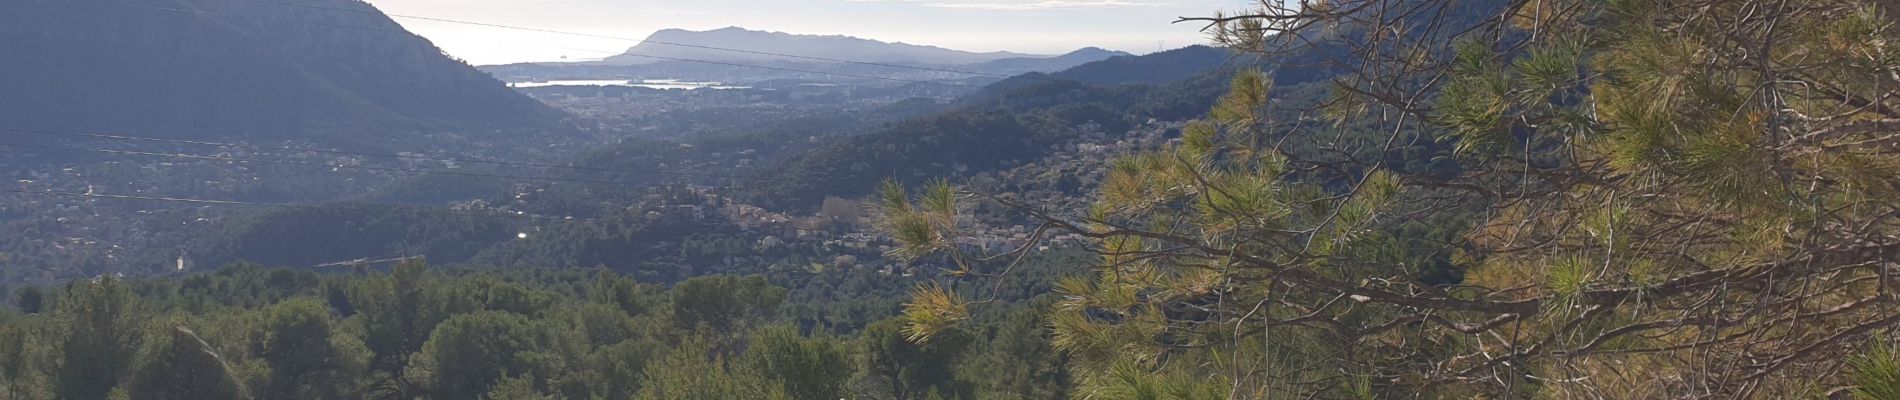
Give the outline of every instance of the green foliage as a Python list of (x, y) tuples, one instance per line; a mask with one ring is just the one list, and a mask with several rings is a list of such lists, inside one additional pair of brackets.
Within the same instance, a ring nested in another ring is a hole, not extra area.
[(431, 394), (439, 398), (476, 398), (487, 393), (503, 378), (514, 378), (528, 371), (529, 367), (525, 353), (536, 347), (537, 335), (527, 318), (517, 314), (495, 311), (485, 311), (479, 313), (460, 315), (447, 319), (437, 326), (414, 363), (411, 368), (426, 371), (431, 375)]
[(125, 390), (132, 400), (234, 400), (247, 398), (243, 389), (233, 377), (224, 359), (207, 343), (194, 332), (184, 327), (160, 328), (150, 341), (145, 352), (146, 360), (138, 367)]
[(1896, 351), (1895, 346), (1883, 342), (1874, 345), (1849, 360), (1850, 372), (1855, 386), (1852, 391), (1853, 398), (1859, 400), (1885, 400), (1900, 399), (1900, 351)]
[(705, 327), (717, 332), (732, 332), (750, 319), (772, 312), (783, 302), (785, 295), (784, 289), (771, 286), (761, 277), (710, 276), (688, 280), (676, 286), (672, 293), (672, 312), (674, 323), (680, 328), (689, 330)]
[(726, 360), (719, 356), (710, 344), (700, 341), (688, 341), (675, 348), (664, 358), (645, 368), (646, 386), (640, 393), (640, 399), (669, 400), (716, 400), (745, 398), (750, 399), (789, 399), (782, 386), (770, 384), (760, 377), (748, 375), (729, 366)]
[(1511, 142), (1509, 118), (1514, 103), (1511, 78), (1504, 69), (1495, 65), (1495, 55), (1478, 42), (1465, 42), (1458, 49), (1454, 80), (1447, 85), (1438, 99), (1437, 110), (1440, 114), (1437, 119), (1448, 128), (1448, 135), (1455, 140), (1461, 153), (1482, 156), (1500, 151)]
[(400, 377), (410, 354), (420, 351), (437, 324), (447, 317), (445, 299), (439, 298), (439, 288), (426, 284), (429, 277), (426, 265), (419, 262), (409, 262), (395, 266), (390, 274), (377, 276), (354, 283), (350, 288), (349, 301), (360, 316), (364, 331), (364, 343), (375, 355), (370, 364), (371, 370)]
[[(328, 207), (284, 209), (238, 215), (216, 229), (196, 234), (190, 250), (195, 261), (215, 266), (241, 261), (278, 265), (313, 265), (337, 261), (340, 254), (427, 254), (440, 261), (468, 260), (484, 248), (513, 239), (518, 230), (507, 221), (490, 218), (468, 218), (441, 215), (442, 210), (415, 206), (366, 206), (362, 204), (338, 204)], [(320, 246), (311, 246), (311, 242), (324, 243)]]
[(104, 277), (92, 282), (75, 282), (67, 286), (66, 294), (59, 303), (58, 317), (64, 321), (66, 335), (59, 345), (62, 350), (61, 363), (55, 379), (55, 395), (63, 399), (86, 400), (103, 400), (126, 376), (139, 349), (145, 316), (143, 308), (128, 284), (116, 278)]
[(46, 311), (46, 295), (44, 289), (37, 287), (29, 287), (19, 290), (17, 293), (16, 305), (22, 313), (29, 314), (38, 314)]
[[(1179, 144), (1137, 151), (1114, 162), (1086, 213), (1028, 200), (1010, 206), (1033, 221), (1084, 237), (1095, 272), (1056, 283), (1050, 342), (1073, 360), (1077, 398), (1153, 399), (1397, 397), (1552, 398), (1796, 397), (1845, 382), (1828, 358), (1873, 341), (1890, 341), (1898, 320), (1882, 279), (1895, 243), (1896, 103), (1891, 83), (1898, 60), (1892, 7), (1865, 2), (1820, 3), (1737, 0), (1686, 3), (1661, 1), (1451, 2), (1385, 1), (1266, 4), (1257, 16), (1215, 19), (1216, 41), (1262, 52), (1327, 52), (1352, 73), (1333, 77), (1329, 101), (1261, 73), (1240, 72), (1202, 120), (1184, 126)], [(943, 273), (957, 279), (1007, 279), (970, 273), (969, 261), (1009, 254), (965, 254), (959, 220), (935, 183), (914, 197), (899, 185), (925, 180), (902, 176), (882, 189), (883, 228), (900, 244), (898, 259), (946, 265)], [(911, 345), (930, 345), (969, 319), (949, 290), (916, 290), (904, 313)], [(1895, 373), (1890, 349), (1853, 361), (1858, 396), (1890, 399)], [(1331, 128), (1310, 126), (1311, 111), (1333, 117)], [(864, 340), (895, 335), (873, 324)], [(1776, 328), (1789, 321), (1804, 321), (1801, 329)]]
[(338, 335), (329, 309), (315, 299), (295, 299), (262, 309), (251, 351), (270, 366), (268, 382), (252, 389), (256, 397), (274, 399), (332, 399), (348, 397), (361, 383), (368, 360), (368, 349), (355, 339)]
[(981, 316), (1001, 319), (995, 322), (977, 321), (967, 325), (977, 329), (975, 353), (965, 358), (966, 363), (958, 368), (958, 379), (971, 383), (975, 386), (973, 399), (1006, 398), (1041, 399), (1067, 399), (1072, 388), (1070, 365), (1066, 353), (1057, 350), (1050, 342), (1050, 330), (1047, 320), (1043, 318), (1048, 301), (1033, 301), (1030, 306), (1020, 306), (1008, 311), (982, 313)]
[[(866, 321), (891, 317), (914, 280), (862, 270), (817, 276), (792, 272), (797, 289), (789, 292), (760, 276), (721, 276), (692, 280), (667, 291), (600, 270), (483, 271), (435, 269), (414, 261), (385, 272), (355, 271), (327, 274), (247, 265), (185, 277), (124, 281), (109, 278), (71, 283), (56, 313), (35, 316), (0, 313), (0, 379), (6, 399), (65, 398), (61, 380), (86, 380), (91, 398), (419, 399), (752, 398), (815, 399), (859, 398), (869, 389), (883, 398), (970, 397), (978, 371), (960, 361), (983, 341), (1008, 341), (1010, 346), (991, 349), (991, 366), (1035, 362), (1039, 371), (1062, 370), (1058, 361), (1012, 353), (1017, 349), (1050, 349), (1031, 323), (1006, 330), (1026, 337), (986, 336), (979, 339), (951, 331), (927, 346), (908, 343), (898, 322), (886, 322), (872, 334), (836, 336), (832, 333), (864, 332)], [(1041, 388), (1043, 394), (1066, 386), (1065, 377), (1021, 375), (987, 391), (1000, 394), (1017, 387)], [(879, 378), (885, 372), (858, 361), (873, 360), (893, 366), (903, 390), (891, 391)], [(111, 378), (103, 363), (77, 364), (76, 359), (125, 362)], [(1013, 290), (1006, 298), (1021, 299), (1028, 287)], [(987, 321), (962, 325), (989, 330)], [(817, 326), (803, 335), (799, 326)]]
[(21, 396), (22, 387), (26, 384), (29, 377), (29, 359), (32, 355), (29, 340), (33, 339), (27, 330), (25, 321), (15, 321), (8, 323), (0, 323), (0, 382), (6, 385), (6, 398), (17, 398)]
[(1117, 400), (1216, 400), (1229, 398), (1229, 382), (1194, 377), (1179, 373), (1158, 373), (1136, 362), (1122, 362), (1117, 364), (1104, 376), (1090, 379), (1091, 388), (1085, 389), (1090, 397)]
[(643, 314), (653, 307), (652, 300), (655, 296), (651, 296), (649, 290), (631, 279), (613, 274), (607, 271), (597, 271), (593, 280), (586, 292), (590, 301), (614, 305), (626, 314), (631, 315)]
[(1585, 46), (1580, 42), (1573, 39), (1544, 44), (1531, 50), (1528, 55), (1515, 61), (1513, 66), (1517, 73), (1521, 75), (1528, 89), (1533, 90), (1543, 90), (1530, 92), (1535, 95), (1549, 96), (1560, 90), (1571, 87), (1581, 78), (1580, 73), (1584, 65)]
[(740, 368), (779, 385), (787, 398), (799, 400), (834, 400), (846, 397), (846, 386), (853, 372), (849, 350), (844, 344), (825, 336), (808, 338), (801, 335), (795, 327), (781, 325), (765, 328), (753, 334), (751, 346), (739, 361)]
[[(1417, 136), (1411, 131), (1367, 133), (1355, 122), (1341, 124), (1342, 133), (1325, 138), (1293, 137), (1285, 131), (1302, 123), (1280, 119), (1306, 117), (1277, 111), (1282, 104), (1313, 98), (1310, 86), (1279, 86), (1266, 72), (1240, 71), (1231, 78), (1228, 94), (1215, 101), (1205, 119), (1185, 124), (1179, 144), (1128, 155), (1112, 163), (1088, 212), (1061, 214), (1044, 205), (1027, 206), (1055, 215), (1050, 222), (1092, 237), (1085, 247), (1098, 258), (1077, 262), (1092, 269), (1091, 274), (1063, 279), (1047, 288), (1055, 295), (1041, 323), (1012, 331), (1041, 338), (1015, 347), (1022, 354), (1061, 354), (1062, 364), (1049, 365), (982, 352), (975, 361), (989, 368), (1073, 376), (1073, 387), (1016, 382), (987, 373), (999, 386), (972, 379), (979, 393), (1059, 392), (1079, 398), (1171, 399), (1298, 398), (1352, 385), (1369, 394), (1371, 383), (1355, 376), (1358, 364), (1383, 362), (1349, 344), (1327, 339), (1333, 332), (1321, 327), (1277, 328), (1269, 342), (1242, 338), (1265, 334), (1251, 321), (1265, 319), (1345, 320), (1336, 330), (1355, 330), (1364, 313), (1350, 307), (1281, 309), (1282, 304), (1344, 303), (1345, 295), (1330, 292), (1295, 298), (1276, 298), (1287, 286), (1275, 286), (1281, 271), (1297, 271), (1310, 279), (1351, 281), (1391, 276), (1409, 283), (1455, 273), (1446, 256), (1411, 251), (1425, 238), (1443, 240), (1456, 236), (1458, 227), (1404, 228), (1405, 224), (1436, 225), (1393, 216), (1418, 189), (1408, 185), (1407, 174), (1446, 172), (1429, 164), (1378, 151), (1378, 141), (1401, 142)], [(967, 260), (999, 256), (962, 254), (958, 223), (965, 215), (936, 216), (931, 210), (953, 210), (928, 193), (913, 196), (893, 182), (881, 189), (882, 226), (900, 245), (899, 259), (927, 262), (940, 255), (954, 263), (945, 274), (960, 279), (986, 279), (968, 273)], [(933, 347), (942, 336), (963, 337), (973, 319), (959, 296), (938, 286), (914, 290), (904, 314), (910, 346)], [(1513, 97), (1503, 76), (1507, 74), (1486, 51), (1468, 50), (1466, 63), (1496, 75), (1464, 83), (1484, 105), (1472, 107), (1473, 118), (1493, 120), (1471, 134), (1508, 136), (1499, 107)], [(1403, 146), (1403, 151), (1429, 152), (1434, 143)], [(952, 382), (943, 393), (959, 395), (970, 390)], [(881, 354), (917, 350), (889, 344)], [(881, 337), (874, 324), (861, 341)], [(1375, 166), (1352, 164), (1359, 158), (1378, 160)], [(1341, 141), (1322, 145), (1293, 143), (1323, 140)], [(1373, 149), (1362, 152), (1351, 146), (1364, 143)], [(1005, 343), (1000, 334), (986, 343)], [(881, 382), (904, 382), (886, 375)], [(1299, 366), (1298, 373), (1278, 372)]]
[(535, 389), (531, 378), (505, 378), (495, 385), (494, 389), (480, 397), (481, 400), (557, 400), (561, 398), (551, 394), (543, 393)]
[(909, 340), (923, 342), (963, 321), (968, 318), (967, 306), (953, 293), (938, 284), (932, 283), (916, 287), (912, 292), (912, 302), (905, 305), (902, 315), (905, 322), (904, 333)]
[(627, 314), (619, 308), (612, 305), (596, 303), (588, 303), (570, 307), (563, 307), (552, 317), (563, 321), (577, 335), (591, 345), (604, 346), (624, 342), (636, 338), (639, 333)]
[(933, 393), (950, 397), (960, 397), (968, 391), (967, 383), (957, 380), (954, 365), (970, 345), (971, 339), (966, 333), (956, 330), (938, 332), (927, 341), (920, 343), (911, 340), (904, 327), (905, 320), (892, 319), (875, 323), (867, 327), (859, 339), (862, 348), (860, 366), (866, 373), (863, 378), (872, 385), (884, 396), (898, 400), (922, 399)]
[(592, 369), (600, 372), (589, 384), (595, 387), (594, 391), (598, 396), (608, 398), (631, 398), (638, 393), (647, 380), (644, 374), (646, 367), (655, 360), (668, 354), (668, 346), (662, 343), (648, 340), (630, 340), (600, 347), (592, 353), (590, 363)]

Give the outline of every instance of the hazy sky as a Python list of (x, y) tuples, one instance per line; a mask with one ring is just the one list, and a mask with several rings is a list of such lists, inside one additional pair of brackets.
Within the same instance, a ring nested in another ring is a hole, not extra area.
[[(1002, 50), (1056, 55), (1088, 45), (1137, 53), (1153, 52), (1159, 46), (1174, 48), (1207, 41), (1196, 24), (1171, 24), (1177, 16), (1207, 16), (1216, 11), (1241, 9), (1252, 0), (521, 0), (366, 0), (388, 13), (483, 22), (640, 39), (661, 28), (704, 30), (731, 26), (803, 34), (837, 34), (974, 51)], [(479, 64), (599, 58), (631, 48), (631, 42), (397, 18), (405, 27), (432, 40), (451, 55)]]

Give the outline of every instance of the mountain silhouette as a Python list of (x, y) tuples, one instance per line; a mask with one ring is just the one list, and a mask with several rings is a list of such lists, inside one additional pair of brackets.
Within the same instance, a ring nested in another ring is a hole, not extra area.
[(566, 115), (515, 92), (497, 80), (444, 53), (427, 40), (407, 32), (367, 3), (354, 0), (284, 0), (290, 3), (201, 0), (22, 0), (10, 3), (0, 22), (0, 87), (0, 125), (23, 128), (104, 131), (187, 138), (220, 137), (325, 140), (354, 140), (400, 132), (439, 130), (478, 132), (530, 129), (559, 129)]
[(693, 31), (678, 29), (661, 30), (648, 37), (647, 41), (631, 48), (623, 55), (608, 58), (604, 62), (610, 64), (646, 64), (668, 61), (662, 58), (642, 57), (650, 56), (728, 62), (773, 62), (810, 60), (775, 55), (718, 50), (707, 47), (869, 62), (950, 65), (971, 64), (1013, 58), (1047, 58), (1023, 54), (1006, 52), (975, 53), (930, 46), (888, 42), (837, 35), (806, 35), (750, 30), (734, 26), (710, 31)]

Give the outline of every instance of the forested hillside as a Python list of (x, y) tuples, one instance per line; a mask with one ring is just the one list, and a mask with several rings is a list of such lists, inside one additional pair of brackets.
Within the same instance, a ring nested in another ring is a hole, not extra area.
[(965, 68), (981, 71), (994, 71), (999, 73), (1012, 74), (1042, 71), (1060, 71), (1083, 65), (1106, 60), (1124, 57), (1135, 57), (1132, 54), (1093, 47), (1089, 47), (1070, 52), (1062, 55), (1050, 57), (1026, 57), (1006, 58), (965, 66)]
[(408, 33), (366, 3), (353, 0), (301, 0), (283, 3), (182, 0), (138, 0), (86, 1), (30, 0), (12, 3), (0, 18), (0, 51), (9, 61), (0, 65), (0, 115), (8, 128), (134, 133), (183, 138), (297, 139), (336, 145), (387, 140), (390, 134), (446, 130), (492, 135), (497, 130), (531, 131), (544, 134), (565, 133), (562, 113), (512, 91), (499, 82), (461, 62), (448, 57), (426, 40)]
[(1224, 65), (1250, 65), (1255, 61), (1253, 57), (1222, 48), (1198, 45), (1135, 57), (1117, 57), (1083, 65), (1050, 74), (1054, 77), (1096, 84), (1126, 84), (1130, 83), (1167, 84), (1186, 79)]
[[(1247, 66), (1230, 69), (1204, 69), (1192, 76), (1163, 85), (1097, 85), (1033, 74), (1002, 81), (957, 101), (955, 109), (889, 124), (785, 159), (762, 173), (763, 185), (754, 186), (739, 196), (759, 205), (782, 210), (810, 210), (826, 196), (863, 197), (879, 181), (892, 177), (908, 182), (992, 171), (1017, 166), (1050, 155), (1054, 147), (1093, 134), (1122, 137), (1148, 120), (1175, 121), (1191, 118), (1217, 98), (1223, 77)], [(1136, 64), (1114, 61), (1158, 56), (1116, 58), (1079, 67), (1106, 63), (1141, 68)]]

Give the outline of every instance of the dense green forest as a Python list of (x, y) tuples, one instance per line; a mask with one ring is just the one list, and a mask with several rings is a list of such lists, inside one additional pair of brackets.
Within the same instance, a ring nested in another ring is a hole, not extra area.
[(416, 399), (616, 399), (1063, 398), (1070, 384), (1063, 358), (1051, 349), (1039, 310), (1050, 302), (1027, 297), (1046, 288), (1020, 287), (989, 309), (993, 314), (955, 337), (915, 344), (892, 316), (912, 281), (874, 273), (792, 279), (789, 290), (760, 276), (717, 275), (691, 279), (670, 287), (646, 284), (603, 270), (539, 270), (517, 271), (435, 270), (415, 261), (384, 271), (361, 269), (328, 273), (238, 265), (207, 274), (162, 279), (99, 278), (54, 287), (17, 289), (10, 296), (13, 308), (0, 316), (0, 381), (7, 399)]

